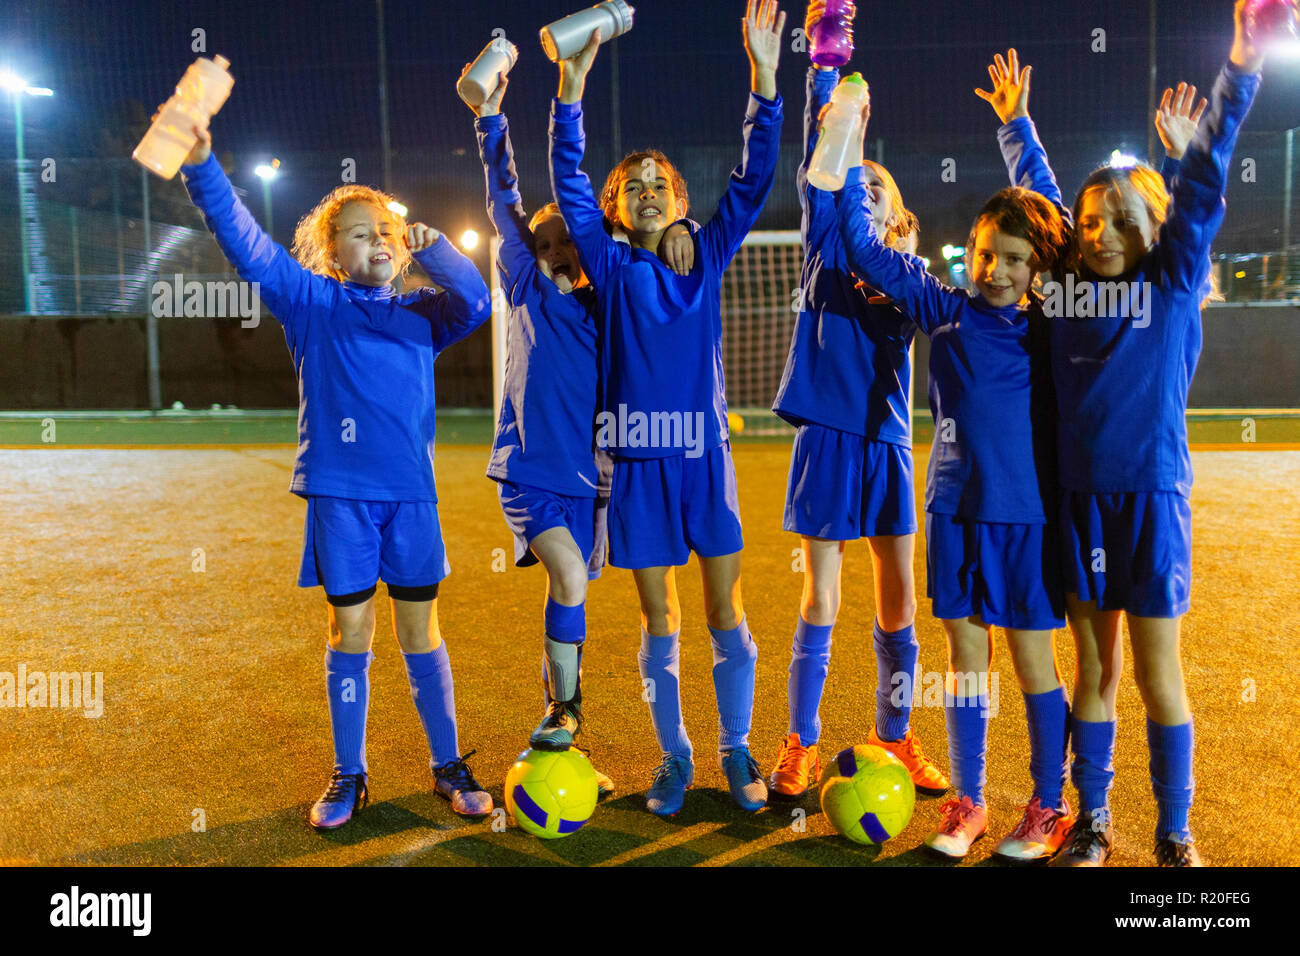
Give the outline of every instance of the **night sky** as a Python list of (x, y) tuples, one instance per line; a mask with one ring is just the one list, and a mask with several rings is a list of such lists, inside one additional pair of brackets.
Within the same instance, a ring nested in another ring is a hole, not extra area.
[[(9, 0), (0, 14), (0, 62), (35, 84), (55, 88), (56, 97), (25, 105), (28, 156), (121, 156), (122, 130), (154, 110), (192, 59), (191, 30), (205, 29), (207, 53), (229, 57), (237, 85), (213, 127), (217, 152), (232, 154), (235, 183), (252, 188), (251, 166), (272, 154), (284, 158), (286, 177), (275, 189), (277, 239), (336, 181), (339, 157), (358, 157), (360, 180), (380, 183), (376, 2), (164, 2), (88, 3), (69, 0)], [(1014, 44), (1035, 69), (1031, 108), (1048, 147), (1087, 134), (1145, 149), (1147, 130), (1147, 4), (1136, 0), (1093, 2), (867, 2), (859, 3), (855, 67), (873, 86), (872, 136), (885, 139), (887, 166), (916, 150), (928, 151), (922, 169), (894, 168), (909, 204), (935, 216), (937, 171), (928, 157), (979, 149), (981, 160), (998, 166), (993, 111), (970, 92), (987, 81), (990, 54)], [(526, 205), (549, 199), (544, 162), (547, 111), (557, 74), (536, 41), (538, 27), (584, 5), (572, 0), (386, 0), (385, 5), (394, 189), (434, 206), (423, 218), (476, 219), (486, 226), (471, 115), (453, 91), (460, 70), (501, 27), (521, 49), (504, 105), (518, 150)], [(641, 0), (632, 32), (618, 42), (622, 147), (657, 145), (669, 151), (719, 145), (729, 148), (727, 167), (738, 159), (740, 124), (749, 77), (738, 26), (745, 5), (737, 0)], [(1185, 78), (1208, 88), (1231, 43), (1231, 3), (1226, 0), (1159, 0), (1159, 88)], [(1300, 59), (1272, 63), (1248, 124), (1252, 132), (1279, 131), (1300, 122)], [(608, 148), (611, 134), (611, 61), (608, 44), (598, 56), (585, 103), (593, 148)], [(786, 102), (785, 139), (797, 164), (806, 54), (786, 51), (777, 80)], [(1061, 157), (1066, 194), (1100, 155)], [(0, 152), (13, 156), (13, 111), (0, 110)], [(802, 22), (804, 5), (786, 1), (787, 32)], [(706, 219), (715, 196), (694, 196), (696, 217)], [(1106, 30), (1107, 53), (1090, 52), (1096, 28)], [(770, 228), (798, 228), (795, 220), (759, 223)]]

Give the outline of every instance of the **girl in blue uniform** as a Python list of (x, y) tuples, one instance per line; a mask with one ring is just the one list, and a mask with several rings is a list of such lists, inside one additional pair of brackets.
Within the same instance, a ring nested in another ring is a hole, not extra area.
[[(487, 476), (497, 481), (506, 522), (515, 536), (516, 566), (525, 567), (541, 562), (548, 574), (548, 591), (544, 614), (543, 682), (547, 713), (530, 737), (530, 746), (545, 750), (568, 750), (582, 727), (580, 665), (586, 633), (585, 604), (587, 582), (600, 576), (605, 556), (605, 519), (613, 465), (607, 453), (592, 450), (597, 391), (595, 299), (556, 204), (547, 204), (528, 221), (523, 210), (506, 118), (499, 110), (509, 80), (502, 76), (494, 93), (476, 110), (476, 132), (486, 177), (489, 214), (500, 237), (499, 267), (509, 312), (504, 383), (500, 415)], [(687, 227), (674, 223), (661, 245), (661, 253), (673, 247), (690, 269), (694, 251)], [(604, 776), (601, 789), (613, 789)]]
[[(888, 300), (859, 285), (848, 264), (832, 196), (807, 182), (807, 171), (818, 137), (817, 122), (840, 78), (836, 69), (813, 66), (808, 70), (804, 131), (805, 152), (798, 176), (805, 258), (801, 279), (801, 305), (774, 411), (797, 428), (793, 447), (783, 528), (800, 535), (805, 571), (803, 593), (794, 636), (788, 688), (789, 723), (771, 779), (772, 794), (795, 799), (819, 779), (819, 706), (829, 665), (832, 631), (839, 610), (841, 571), (845, 541), (867, 537), (872, 559), (876, 612), (873, 635), (877, 664), (876, 716), (868, 742), (888, 748), (904, 762), (919, 790), (938, 795), (949, 783), (923, 753), (908, 725), (919, 650), (914, 631), (915, 595), (912, 569), (916, 530), (910, 427), (910, 349), (916, 326)], [(886, 245), (903, 252), (915, 246), (918, 228), (889, 172), (869, 161), (864, 171), (875, 227)], [(809, 33), (823, 14), (825, 0), (814, 0), (808, 7), (805, 28)]]
[(927, 273), (922, 263), (887, 247), (878, 240), (860, 168), (853, 169), (835, 201), (850, 263), (873, 286), (892, 298), (931, 340), (930, 400), (935, 429), (926, 493), (927, 592), (949, 639), (949, 671), (945, 699), (951, 772), (957, 795), (942, 806), (943, 823), (925, 839), (932, 850), (959, 858), (987, 831), (984, 767), (991, 689), (988, 684), (993, 624), (1006, 629), (1013, 664), (1025, 699), (1031, 742), (1030, 768), (1035, 792), (1021, 820), (996, 851), (1017, 860), (1040, 859), (1057, 851), (1072, 821), (1063, 794), (1068, 707), (1056, 667), (1052, 630), (1064, 625), (1054, 514), (1056, 505), (1054, 415), (1044, 318), (1030, 290), (1036, 273), (1053, 266), (1065, 247), (1066, 233), (1058, 211), (1041, 197), (1022, 189), (1006, 189), (992, 198), (977, 217), (968, 242), (968, 264), (976, 295), (949, 288)]
[[(365, 186), (344, 186), (331, 192), (297, 227), (294, 259), (261, 230), (238, 198), (210, 149), (208, 131), (195, 127), (200, 140), (181, 169), (191, 198), (241, 279), (259, 284), (259, 296), (282, 325), (299, 381), (299, 444), (290, 490), (308, 499), (300, 587), (324, 586), (330, 618), (325, 670), (336, 761), (329, 787), (310, 812), (310, 824), (319, 829), (336, 829), (368, 803), (365, 743), (376, 582), (385, 580), (413, 698), (428, 739), (436, 787), (458, 813), (478, 818), (491, 812), (492, 799), (474, 779), (458, 748), (452, 673), (436, 615), (437, 586), (449, 571), (437, 514), (433, 463), (435, 418), (434, 361), (440, 351), (471, 333), (491, 314), (487, 289), (475, 266), (434, 229), (405, 221), (387, 209), (391, 197)], [(413, 257), (444, 292), (422, 289), (399, 295), (393, 286)]]
[[(766, 785), (748, 748), (757, 648), (746, 627), (739, 591), (741, 538), (734, 470), (729, 451), (721, 356), (721, 275), (759, 214), (774, 177), (780, 138), (781, 103), (774, 83), (784, 21), (773, 0), (750, 0), (744, 31), (751, 69), (751, 96), (745, 123), (746, 151), (713, 218), (698, 232), (695, 268), (685, 277), (674, 274), (655, 255), (666, 227), (687, 213), (686, 183), (663, 155), (651, 150), (629, 156), (610, 174), (598, 205), (580, 165), (585, 146), (580, 102), (599, 39), (598, 33), (574, 58), (560, 62), (560, 88), (550, 122), (554, 193), (600, 307), (602, 396), (596, 444), (610, 448), (616, 459), (609, 514), (610, 562), (634, 570), (642, 611), (640, 670), (663, 760), (647, 795), (647, 808), (660, 815), (676, 814), (694, 777), (693, 751), (682, 722), (677, 677), (680, 615), (673, 568), (686, 562), (692, 549), (699, 556), (714, 659), (713, 674), (720, 723), (720, 761), (734, 799), (745, 809), (758, 810), (766, 802)], [(605, 216), (628, 237), (630, 244), (618, 243), (605, 232)]]
[[(1128, 291), (1124, 306), (1085, 316), (1068, 310), (1052, 320), (1053, 373), (1060, 401), (1061, 522), (1068, 611), (1079, 657), (1072, 732), (1073, 774), (1083, 811), (1057, 866), (1101, 866), (1109, 857), (1114, 836), (1108, 803), (1115, 735), (1115, 696), (1123, 662), (1121, 618), (1127, 619), (1134, 659), (1134, 675), (1146, 709), (1152, 785), (1158, 808), (1155, 855), (1160, 866), (1200, 866), (1188, 821), (1193, 792), (1193, 732), (1181, 666), (1180, 626), (1190, 598), (1192, 473), (1185, 423), (1187, 396), (1201, 348), (1201, 304), (1211, 291), (1209, 251), (1225, 212), (1224, 193), (1236, 138), (1259, 86), (1263, 57), (1246, 16), (1246, 0), (1237, 0), (1233, 49), (1212, 90), (1209, 108), (1181, 162), (1169, 196), (1157, 172), (1145, 166), (1096, 170), (1083, 184), (1072, 207), (1078, 240), (1069, 267), (1077, 289), (1096, 298), (1107, 283)], [(1000, 60), (993, 69), (1016, 110), (998, 133), (1011, 176), (1059, 204), (1062, 199), (1027, 111), (1028, 70)]]

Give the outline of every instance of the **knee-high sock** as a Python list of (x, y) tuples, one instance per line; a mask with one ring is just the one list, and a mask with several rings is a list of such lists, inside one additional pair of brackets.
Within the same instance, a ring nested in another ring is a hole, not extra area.
[(643, 697), (649, 703), (652, 723), (657, 740), (664, 755), (672, 754), (691, 760), (694, 754), (683, 722), (680, 705), (678, 633), (665, 636), (651, 636), (643, 630), (638, 658), (639, 669), (643, 682)]
[(952, 779), (958, 798), (968, 796), (976, 806), (984, 805), (985, 761), (989, 707), (989, 698), (987, 692), (975, 697), (958, 697), (945, 692), (945, 714)]
[(1069, 708), (1063, 686), (1038, 694), (1024, 694), (1030, 742), (1030, 771), (1034, 784), (1034, 795), (1040, 798), (1041, 806), (1051, 809), (1060, 808), (1066, 771), (1069, 722)]
[(1160, 725), (1148, 718), (1147, 727), (1152, 785), (1158, 808), (1157, 839), (1171, 837), (1183, 842), (1191, 838), (1188, 819), (1194, 791), (1193, 770), (1193, 755), (1194, 745), (1192, 720), (1177, 726)]
[(799, 615), (793, 640), (788, 686), (789, 723), (787, 733), (797, 733), (803, 746), (812, 746), (819, 741), (821, 726), (819, 709), (829, 665), (833, 625), (822, 626), (810, 624)]
[(335, 754), (335, 771), (350, 774), (366, 773), (365, 737), (369, 697), (369, 679), (368, 670), (373, 655), (369, 652), (355, 654), (338, 651), (327, 646), (325, 653), (327, 695)]
[(1117, 723), (1113, 720), (1096, 722), (1082, 721), (1076, 715), (1072, 718), (1071, 741), (1074, 756), (1070, 774), (1079, 794), (1080, 812), (1106, 809), (1108, 805), (1108, 795), (1115, 775), (1112, 761), (1115, 744)]
[(543, 658), (543, 684), (547, 707), (551, 697), (565, 702), (580, 699), (580, 676), (581, 650), (586, 631), (585, 604), (574, 606), (560, 605), (548, 597), (545, 609), (545, 623), (546, 633)]
[(748, 631), (746, 622), (743, 618), (735, 628), (727, 630), (710, 629), (714, 663), (712, 673), (719, 716), (719, 750), (724, 751), (747, 746), (752, 717), (756, 663), (758, 650)]
[[(919, 644), (916, 639), (914, 626), (910, 625), (895, 632), (886, 632), (881, 629), (879, 622), (875, 620), (873, 628), (873, 640), (877, 663), (876, 730), (882, 740), (895, 741), (903, 739), (908, 733), (913, 690), (915, 686), (915, 674), (919, 653)], [(903, 698), (898, 705), (893, 704), (896, 693)], [(898, 675), (907, 675), (903, 681)]]
[(413, 699), (430, 747), (433, 768), (460, 757), (457, 735), (453, 679), (445, 640), (434, 651), (418, 654), (403, 654)]

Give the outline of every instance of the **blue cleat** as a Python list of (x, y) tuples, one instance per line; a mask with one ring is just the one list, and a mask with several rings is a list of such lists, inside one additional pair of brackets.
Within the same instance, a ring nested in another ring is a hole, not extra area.
[(659, 816), (673, 816), (683, 807), (685, 790), (693, 786), (694, 767), (693, 762), (688, 758), (673, 754), (668, 754), (656, 769), (651, 788), (647, 791), (646, 804), (649, 811)]
[(484, 790), (475, 779), (465, 761), (476, 752), (472, 751), (464, 756), (433, 768), (436, 791), (450, 801), (453, 811), (463, 817), (480, 818), (492, 813), (493, 801), (491, 795)]
[(765, 806), (768, 795), (768, 790), (757, 764), (747, 747), (738, 747), (720, 754), (720, 765), (727, 779), (731, 796), (742, 809), (753, 812)]
[(309, 816), (309, 823), (314, 829), (326, 831), (337, 829), (350, 821), (354, 814), (365, 808), (368, 802), (367, 779), (365, 774), (345, 774), (335, 770), (326, 793), (312, 806)]

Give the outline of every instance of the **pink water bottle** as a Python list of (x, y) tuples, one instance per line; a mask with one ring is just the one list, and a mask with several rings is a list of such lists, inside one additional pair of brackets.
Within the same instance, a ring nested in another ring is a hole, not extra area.
[(1295, 0), (1253, 0), (1247, 8), (1246, 14), (1251, 33), (1258, 41), (1273, 43), (1297, 40), (1296, 16), (1297, 8)]
[(850, 0), (826, 0), (823, 16), (812, 26), (809, 38), (811, 59), (818, 66), (839, 68), (849, 61), (853, 52), (853, 19), (855, 15), (855, 4)]

